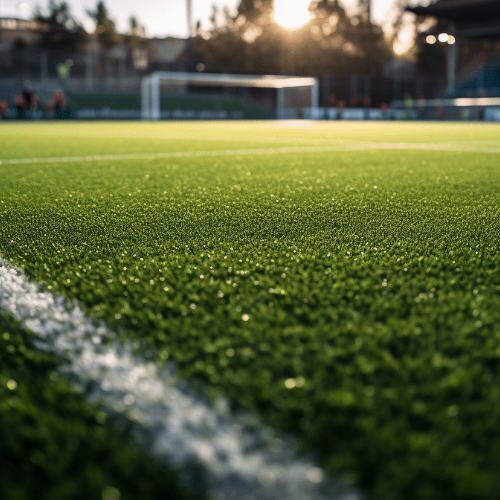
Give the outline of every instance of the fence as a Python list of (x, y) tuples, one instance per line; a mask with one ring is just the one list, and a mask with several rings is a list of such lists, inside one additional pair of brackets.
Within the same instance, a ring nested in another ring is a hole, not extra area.
[(368, 107), (373, 106), (378, 107), (383, 104), (387, 104), (394, 100), (409, 98), (413, 99), (426, 98), (436, 98), (441, 95), (446, 84), (444, 77), (440, 78), (401, 76), (395, 74), (390, 76), (373, 78), (360, 75), (352, 75), (348, 77), (324, 77), (320, 79), (321, 87), (321, 105), (327, 107), (334, 107), (338, 105), (350, 107)]

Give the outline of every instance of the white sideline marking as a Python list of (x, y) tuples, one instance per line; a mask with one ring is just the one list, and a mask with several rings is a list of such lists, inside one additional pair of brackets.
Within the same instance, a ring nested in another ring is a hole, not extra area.
[(306, 459), (297, 458), (290, 443), (253, 420), (253, 431), (248, 430), (249, 417), (231, 415), (224, 404), (210, 405), (190, 392), (186, 384), (176, 380), (171, 370), (159, 370), (154, 364), (142, 361), (133, 355), (130, 348), (118, 345), (112, 332), (104, 326), (88, 319), (78, 305), (70, 304), (62, 298), (41, 290), (22, 273), (0, 258), (0, 308), (7, 310), (26, 328), (38, 335), (40, 347), (66, 359), (63, 370), (81, 383), (90, 393), (91, 399), (103, 405), (110, 412), (125, 413), (150, 433), (153, 439), (153, 454), (167, 458), (172, 465), (182, 467), (194, 461), (202, 465), (208, 476), (208, 489), (215, 499), (261, 500), (360, 499), (359, 494), (323, 478), (322, 470)]
[(349, 144), (343, 143), (335, 145), (282, 147), (274, 148), (264, 148), (224, 150), (190, 151), (179, 151), (148, 153), (128, 153), (49, 157), (15, 158), (0, 160), (0, 166), (9, 166), (19, 165), (90, 162), (122, 161), (207, 157), (237, 156), (272, 155), (300, 153), (331, 152), (342, 151), (373, 150), (419, 150), (445, 152), (484, 153), (496, 154), (500, 153), (500, 147), (479, 147), (448, 144), (404, 143), (355, 143)]

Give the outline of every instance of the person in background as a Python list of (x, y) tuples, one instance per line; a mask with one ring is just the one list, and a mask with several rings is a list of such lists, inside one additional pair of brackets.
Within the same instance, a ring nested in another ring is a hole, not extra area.
[(55, 111), (59, 111), (64, 109), (66, 104), (66, 100), (64, 92), (59, 89), (55, 91), (54, 95), (54, 99)]
[(346, 107), (346, 102), (344, 99), (340, 99), (338, 102), (338, 106), (339, 110), (338, 119), (343, 119), (344, 111)]
[(39, 97), (33, 89), (30, 82), (26, 80), (21, 94), (24, 99), (25, 105), (25, 111), (30, 113), (39, 110), (40, 105), (40, 101)]
[(52, 98), (51, 100), (46, 102), (45, 106), (45, 110), (47, 114), (49, 117), (53, 117), (55, 106), (54, 101)]
[(8, 104), (7, 100), (0, 100), (0, 119), (4, 119), (6, 116), (8, 109)]
[(64, 92), (59, 89), (55, 91), (53, 99), (54, 106), (54, 110), (56, 118), (61, 118), (64, 111), (66, 107), (66, 98)]
[(35, 93), (34, 92), (31, 99), (31, 103), (30, 110), (32, 111), (36, 111), (39, 109), (40, 105), (40, 100), (37, 94)]
[(33, 105), (33, 99), (35, 95), (30, 82), (25, 80), (21, 95), (24, 99), (25, 107), (26, 110), (31, 110)]
[(18, 119), (21, 119), (25, 117), (26, 104), (26, 100), (22, 94), (16, 96), (15, 101), (16, 115)]
[(390, 115), (389, 110), (390, 112), (390, 107), (387, 102), (382, 102), (379, 107), (380, 110), (384, 119), (390, 119)]

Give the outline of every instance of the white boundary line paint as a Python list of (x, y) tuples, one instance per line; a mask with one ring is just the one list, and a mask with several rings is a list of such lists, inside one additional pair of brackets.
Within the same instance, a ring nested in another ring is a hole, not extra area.
[[(172, 466), (181, 467), (194, 463), (199, 463), (207, 474), (208, 488), (213, 498), (228, 500), (295, 500), (332, 499), (355, 500), (362, 498), (358, 493), (324, 478), (322, 470), (307, 459), (298, 458), (291, 443), (247, 416), (230, 414), (226, 404), (209, 405), (206, 401), (190, 392), (186, 384), (176, 380), (172, 370), (160, 370), (153, 364), (139, 360), (127, 346), (120, 346), (116, 341), (116, 335), (104, 326), (88, 319), (78, 305), (70, 304), (62, 298), (42, 290), (21, 272), (0, 258), (0, 307), (13, 315), (22, 326), (36, 334), (39, 347), (65, 358), (62, 370), (89, 390), (91, 400), (100, 404), (109, 412), (124, 414), (137, 423), (139, 429), (145, 429), (153, 439), (153, 454), (166, 459)], [(249, 422), (254, 424), (251, 432), (248, 427)]]
[(347, 144), (343, 143), (335, 145), (325, 145), (267, 148), (191, 151), (180, 151), (145, 153), (128, 153), (49, 157), (15, 158), (0, 160), (0, 166), (32, 165), (37, 164), (59, 164), (87, 162), (126, 161), (206, 157), (258, 156), (302, 153), (306, 153), (369, 150), (375, 151), (380, 150), (422, 150), (436, 152), (448, 152), (479, 153), (500, 154), (500, 147), (488, 147), (460, 146), (449, 144), (403, 143), (357, 143)]

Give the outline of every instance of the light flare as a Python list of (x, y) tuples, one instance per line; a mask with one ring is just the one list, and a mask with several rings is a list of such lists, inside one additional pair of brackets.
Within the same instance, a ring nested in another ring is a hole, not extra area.
[(309, 10), (310, 0), (275, 0), (274, 9), (274, 18), (277, 24), (287, 29), (293, 30), (298, 29), (306, 24), (310, 20), (311, 16)]

